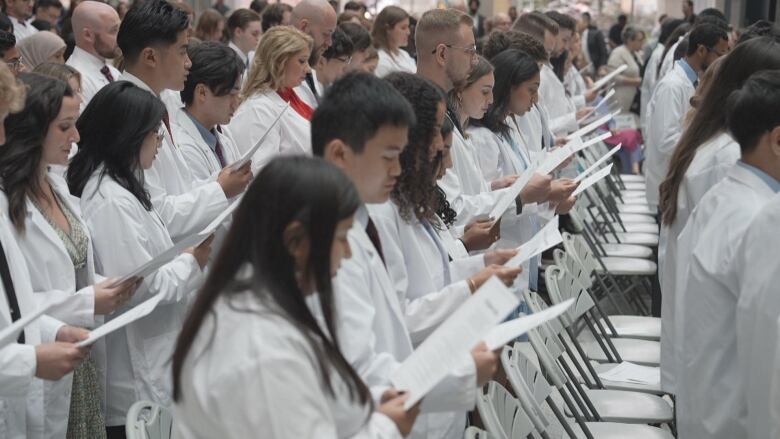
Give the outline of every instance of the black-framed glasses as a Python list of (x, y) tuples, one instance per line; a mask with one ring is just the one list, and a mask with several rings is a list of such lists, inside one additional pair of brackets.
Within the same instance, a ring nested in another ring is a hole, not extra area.
[(21, 69), (21, 68), (24, 64), (22, 58), (20, 57), (15, 59), (14, 59), (6, 63), (9, 68), (13, 71), (17, 71)]

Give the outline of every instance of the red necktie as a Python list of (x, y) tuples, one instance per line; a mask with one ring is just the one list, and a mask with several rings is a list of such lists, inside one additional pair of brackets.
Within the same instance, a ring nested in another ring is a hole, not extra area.
[(217, 131), (218, 130), (212, 130), (212, 135), (213, 133), (216, 139), (215, 149), (215, 153), (217, 157), (221, 167), (223, 168), (226, 166), (226, 162), (224, 156), (222, 147), (219, 141), (219, 137)]
[(167, 111), (167, 109), (164, 113), (163, 120), (164, 125), (165, 125), (171, 140), (174, 144), (171, 146), (175, 146), (175, 140), (174, 142), (172, 131), (169, 120), (169, 115)]
[(100, 71), (106, 79), (110, 82), (114, 82), (114, 78), (108, 66), (104, 65), (100, 70)]

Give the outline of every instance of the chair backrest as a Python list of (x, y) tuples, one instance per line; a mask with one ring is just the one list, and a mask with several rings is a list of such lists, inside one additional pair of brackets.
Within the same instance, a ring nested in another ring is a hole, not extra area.
[(479, 392), (477, 400), (477, 408), (484, 425), (489, 433), (496, 438), (508, 439), (525, 438), (534, 431), (533, 425), (516, 398), (509, 393), (505, 388), (495, 381), (491, 381)]
[(567, 253), (563, 250), (559, 249), (554, 249), (553, 256), (555, 264), (565, 270), (574, 277), (576, 278), (582, 288), (589, 289), (593, 287), (593, 281), (589, 274), (578, 260)]
[(599, 267), (598, 262), (582, 236), (571, 235), (565, 231), (562, 235), (564, 248), (567, 254), (577, 260), (588, 275), (589, 276)]
[(489, 439), (491, 438), (490, 434), (486, 431), (473, 426), (469, 426), (466, 430), (464, 437), (464, 439)]
[(566, 270), (556, 265), (547, 266), (545, 273), (545, 282), (551, 301), (556, 304), (572, 298), (576, 302), (562, 316), (568, 326), (577, 321), (583, 315), (596, 305), (593, 300), (588, 291), (581, 287), (579, 281)]
[[(539, 336), (549, 351), (556, 357), (560, 356), (565, 351), (565, 347), (558, 337), (565, 332), (565, 325), (557, 318), (555, 318), (543, 323), (537, 327)], [(537, 293), (528, 291), (524, 295), (527, 304), (532, 312), (537, 313), (548, 308), (547, 304)]]
[(537, 432), (544, 432), (549, 428), (550, 424), (541, 407), (545, 400), (552, 392), (552, 388), (541, 375), (541, 371), (534, 365), (529, 363), (524, 355), (513, 347), (506, 346), (503, 350), (501, 356), (502, 365), (519, 402), (531, 420)]
[(127, 414), (125, 431), (127, 439), (169, 439), (172, 435), (172, 429), (173, 419), (170, 411), (166, 408), (156, 403), (149, 401), (138, 401), (132, 405)]

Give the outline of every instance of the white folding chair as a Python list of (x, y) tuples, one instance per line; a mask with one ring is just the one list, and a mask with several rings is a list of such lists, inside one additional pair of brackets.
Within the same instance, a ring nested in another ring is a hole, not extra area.
[(127, 439), (169, 439), (172, 434), (173, 419), (170, 411), (166, 408), (156, 403), (149, 401), (138, 401), (132, 405), (127, 414), (125, 430)]
[(534, 428), (530, 420), (521, 408), (517, 400), (505, 388), (495, 381), (491, 381), (479, 392), (477, 400), (477, 408), (481, 419), (485, 427), (492, 437), (499, 439), (520, 439), (528, 437), (533, 432)]
[(473, 426), (469, 426), (466, 430), (464, 437), (464, 439), (490, 439), (491, 437), (487, 431), (478, 428)]

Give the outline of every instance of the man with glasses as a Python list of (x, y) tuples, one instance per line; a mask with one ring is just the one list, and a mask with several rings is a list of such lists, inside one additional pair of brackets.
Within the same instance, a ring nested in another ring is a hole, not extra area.
[(327, 87), (345, 74), (350, 63), (352, 55), (354, 51), (354, 46), (351, 40), (346, 33), (337, 28), (332, 37), (332, 43), (330, 47), (324, 51), (312, 72), (311, 76), (307, 76), (305, 81), (298, 86), (295, 91), (303, 100), (313, 108), (316, 108)]
[(17, 75), (25, 70), (25, 68), (20, 54), (16, 47), (16, 39), (13, 33), (4, 31), (0, 31), (0, 57), (14, 75)]

